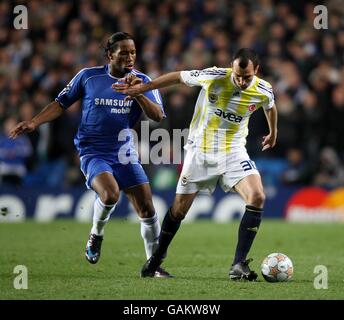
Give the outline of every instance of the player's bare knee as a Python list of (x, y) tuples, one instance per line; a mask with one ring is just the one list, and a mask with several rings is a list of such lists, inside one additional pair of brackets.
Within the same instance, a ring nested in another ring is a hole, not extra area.
[(187, 213), (187, 211), (180, 207), (173, 207), (171, 211), (171, 214), (174, 219), (179, 220), (183, 220), (185, 217)]
[(113, 205), (118, 202), (119, 196), (119, 192), (115, 190), (103, 190), (99, 195), (101, 201), (106, 205)]
[(265, 199), (266, 197), (263, 191), (254, 191), (249, 197), (249, 199), (248, 204), (252, 205), (258, 208), (264, 207), (263, 206), (265, 202)]
[(138, 214), (140, 217), (141, 218), (150, 218), (154, 216), (155, 214), (155, 209), (153, 205), (152, 201), (148, 201), (141, 204)]

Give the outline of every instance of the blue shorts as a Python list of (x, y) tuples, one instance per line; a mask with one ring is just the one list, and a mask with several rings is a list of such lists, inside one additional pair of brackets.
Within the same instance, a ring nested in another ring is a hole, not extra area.
[(149, 183), (148, 179), (144, 171), (140, 162), (134, 163), (129, 163), (125, 165), (118, 163), (111, 163), (110, 161), (100, 158), (92, 156), (83, 156), (81, 159), (81, 170), (86, 178), (86, 185), (88, 189), (92, 189), (92, 182), (95, 177), (101, 173), (108, 172), (112, 174), (116, 180), (119, 186), (120, 190), (126, 189), (140, 184)]

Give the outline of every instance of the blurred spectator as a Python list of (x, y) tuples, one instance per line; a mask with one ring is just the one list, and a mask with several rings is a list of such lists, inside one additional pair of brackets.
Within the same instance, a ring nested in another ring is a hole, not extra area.
[[(131, 33), (135, 39), (138, 51), (136, 67), (154, 78), (167, 71), (211, 67), (228, 67), (233, 54), (240, 46), (249, 46), (258, 51), (261, 59), (260, 74), (272, 83), (279, 112), (279, 134), (277, 147), (263, 154), (259, 148), (262, 135), (266, 134), (267, 126), (256, 126), (262, 121), (251, 121), (247, 147), (253, 157), (280, 158), (296, 158), (294, 150), (299, 150), (303, 162), (320, 163), (320, 149), (330, 146), (337, 155), (340, 163), (344, 162), (344, 84), (344, 7), (341, 0), (326, 0), (329, 16), (329, 30), (316, 30), (313, 26), (315, 1), (309, 0), (294, 2), (266, 0), (249, 1), (231, 0), (191, 0), (179, 1), (167, 0), (137, 1), (90, 0), (86, 1), (48, 0), (43, 2), (36, 0), (27, 1), (29, 16), (29, 30), (13, 30), (12, 12), (17, 0), (0, 2), (0, 124), (3, 128), (5, 119), (14, 116), (25, 120), (53, 99), (80, 69), (106, 63), (100, 46), (108, 36), (119, 30)], [(83, 180), (75, 174), (78, 164), (74, 159), (75, 150), (71, 143), (80, 115), (80, 111), (77, 106), (73, 112), (29, 135), (32, 147), (28, 170), (33, 170), (43, 160), (60, 160), (68, 165), (66, 183), (77, 184)], [(160, 125), (172, 132), (173, 128), (184, 128), (193, 114), (193, 105), (189, 104), (197, 93), (197, 89), (183, 90), (179, 88), (163, 91), (163, 98), (168, 118)], [(253, 116), (263, 118), (265, 113), (259, 111)]]
[(27, 159), (31, 156), (32, 148), (29, 140), (26, 135), (21, 136), (15, 140), (11, 139), (8, 137), (10, 130), (14, 127), (18, 120), (14, 117), (10, 117), (5, 120), (3, 126), (3, 131), (0, 135), (0, 180), (2, 184), (20, 185), (23, 179), (27, 172), (26, 163)]
[(291, 148), (287, 150), (287, 155), (288, 167), (284, 171), (281, 176), (281, 182), (285, 184), (297, 184), (301, 185), (306, 184), (310, 184), (314, 170), (305, 159), (303, 150), (299, 148)]
[(339, 154), (342, 158), (343, 161), (344, 157), (344, 138), (343, 140), (344, 134), (344, 81), (343, 84), (336, 86), (332, 92), (332, 109), (329, 115), (329, 121), (327, 135), (327, 145), (332, 146)]
[(326, 125), (324, 119), (326, 116), (325, 107), (319, 104), (315, 93), (309, 90), (304, 93), (301, 99), (301, 107), (303, 112), (302, 117), (304, 120), (300, 126), (299, 132), (304, 136), (300, 136), (301, 140), (300, 147), (302, 144), (307, 160), (316, 159), (319, 154), (321, 147), (325, 144), (326, 129)]
[(319, 167), (318, 167), (313, 180), (313, 184), (319, 186), (330, 188), (335, 188), (344, 186), (344, 167), (334, 149), (327, 147), (321, 151), (320, 156)]
[[(40, 135), (39, 131), (33, 131), (26, 136), (29, 140), (32, 147), (32, 152), (30, 156), (27, 160), (27, 167), (29, 170), (33, 170), (39, 162), (40, 161), (38, 153), (38, 146)], [(19, 120), (22, 121), (26, 121), (30, 120), (34, 117), (35, 113), (34, 105), (29, 101), (23, 103), (20, 107), (18, 112), (19, 114)]]
[(207, 49), (205, 41), (201, 38), (195, 38), (192, 42), (189, 49), (184, 53), (183, 59), (185, 64), (188, 69), (203, 69), (207, 67), (211, 66), (212, 58), (211, 54), (209, 49)]

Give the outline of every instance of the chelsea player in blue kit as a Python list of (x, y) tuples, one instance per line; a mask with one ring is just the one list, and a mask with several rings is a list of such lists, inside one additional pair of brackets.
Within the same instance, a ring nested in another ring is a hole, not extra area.
[[(86, 259), (92, 264), (97, 263), (100, 257), (102, 240), (104, 235), (104, 228), (115, 208), (119, 197), (120, 190), (124, 191), (138, 213), (141, 224), (141, 235), (144, 241), (145, 250), (147, 259), (151, 257), (158, 244), (160, 229), (159, 221), (153, 205), (151, 190), (147, 177), (140, 163), (133, 143), (127, 140), (119, 139), (119, 134), (124, 132), (127, 137), (131, 136), (130, 128), (136, 124), (143, 112), (152, 120), (161, 121), (165, 115), (159, 90), (153, 90), (146, 93), (128, 97), (121, 93), (115, 93), (111, 86), (126, 75), (133, 75), (134, 81), (145, 83), (151, 81), (149, 77), (134, 69), (136, 50), (134, 40), (129, 34), (122, 32), (117, 32), (108, 39), (105, 51), (110, 63), (104, 66), (82, 69), (59, 94), (56, 99), (31, 120), (19, 123), (10, 133), (10, 137), (15, 138), (22, 133), (34, 131), (42, 123), (52, 121), (58, 117), (77, 100), (82, 99), (82, 118), (74, 142), (79, 153), (82, 171), (86, 178), (86, 185), (97, 193), (94, 207), (93, 224), (86, 247)], [(172, 277), (169, 273), (161, 268), (156, 271), (155, 277)], [(124, 165), (122, 159), (130, 158), (130, 162)]]

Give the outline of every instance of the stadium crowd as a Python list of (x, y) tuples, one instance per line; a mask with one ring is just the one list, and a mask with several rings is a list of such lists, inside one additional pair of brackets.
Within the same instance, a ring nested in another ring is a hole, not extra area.
[[(73, 140), (80, 118), (80, 103), (76, 103), (61, 117), (52, 123), (41, 126), (39, 130), (18, 141), (9, 140), (6, 135), (9, 126), (18, 121), (30, 119), (57, 95), (81, 68), (105, 64), (104, 52), (101, 46), (113, 32), (122, 31), (132, 34), (135, 39), (137, 50), (136, 68), (154, 78), (165, 72), (186, 69), (200, 69), (213, 66), (228, 67), (234, 52), (241, 47), (250, 47), (257, 51), (261, 59), (260, 75), (272, 84), (279, 113), (278, 143), (274, 150), (261, 153), (261, 138), (267, 131), (264, 114), (261, 110), (254, 115), (251, 121), (247, 147), (249, 152), (266, 177), (274, 167), (278, 175), (272, 174), (276, 183), (295, 184), (310, 184), (328, 187), (342, 186), (344, 181), (344, 7), (339, 0), (326, 1), (328, 12), (328, 29), (315, 29), (314, 24), (316, 1), (284, 1), (262, 0), (251, 1), (231, 0), (140, 0), (105, 0), (75, 1), (31, 0), (26, 2), (28, 10), (28, 30), (16, 30), (13, 25), (13, 9), (18, 1), (5, 1), (0, 3), (0, 159), (0, 175), (3, 182), (28, 185), (47, 183), (51, 185), (77, 185), (85, 183), (80, 171)], [(198, 88), (179, 87), (161, 90), (167, 115), (162, 123), (150, 123), (151, 129), (162, 127), (168, 130), (187, 128), (191, 119)], [(146, 172), (159, 187), (158, 169), (146, 165)], [(171, 177), (171, 184), (175, 185), (176, 178)], [(176, 168), (172, 166), (172, 170), (177, 174)]]

